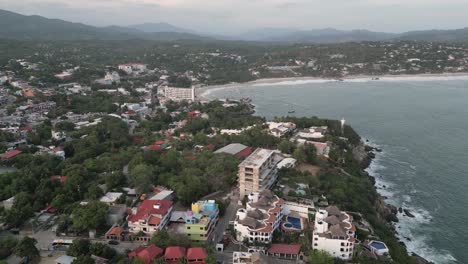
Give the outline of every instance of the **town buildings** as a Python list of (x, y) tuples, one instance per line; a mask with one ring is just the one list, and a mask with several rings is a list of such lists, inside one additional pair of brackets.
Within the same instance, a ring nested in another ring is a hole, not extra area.
[(136, 234), (142, 232), (149, 237), (166, 226), (169, 221), (171, 213), (173, 209), (173, 202), (165, 200), (144, 200), (137, 209), (132, 209), (132, 213), (128, 218), (128, 226), (130, 232)]
[(185, 229), (187, 234), (191, 240), (196, 241), (206, 241), (210, 240), (214, 229), (218, 220), (219, 210), (217, 205), (214, 200), (209, 200), (207, 201), (199, 201), (191, 205), (191, 210), (186, 212), (185, 219)]
[(296, 128), (296, 126), (294, 123), (290, 122), (267, 122), (269, 135), (270, 134), (276, 137), (282, 137), (289, 133), (293, 132)]
[(284, 205), (285, 201), (272, 193), (270, 190), (264, 190), (259, 193), (257, 192), (249, 194), (245, 210), (244, 208), (238, 210), (236, 216), (234, 223), (234, 227), (237, 240), (242, 241), (246, 241), (251, 243), (255, 242), (269, 244), (272, 240), (273, 232), (277, 230), (284, 215)]
[(313, 249), (325, 251), (334, 257), (346, 260), (352, 259), (354, 251), (354, 246), (356, 242), (355, 235), (356, 228), (352, 222), (353, 220), (352, 216), (345, 212), (340, 211), (336, 206), (330, 206), (324, 209), (319, 209), (315, 216), (315, 221), (313, 235)]
[(125, 63), (127, 64), (122, 64), (118, 65), (118, 69), (123, 71), (127, 74), (130, 75), (135, 73), (136, 74), (142, 73), (146, 71), (147, 71), (147, 66), (146, 64), (138, 63)]
[(195, 101), (195, 89), (194, 87), (188, 88), (183, 88), (171, 87), (165, 86), (167, 87), (162, 87), (160, 91), (158, 89), (158, 92), (166, 98), (175, 101), (181, 101), (185, 100), (190, 101)]
[(229, 154), (237, 157), (238, 158), (245, 158), (252, 154), (252, 148), (251, 148), (239, 143), (232, 143), (217, 150), (213, 153), (218, 153), (216, 154), (222, 153)]
[(283, 158), (278, 151), (258, 148), (239, 165), (239, 185), (241, 198), (250, 193), (257, 192), (270, 188), (274, 184), (277, 179), (277, 165)]

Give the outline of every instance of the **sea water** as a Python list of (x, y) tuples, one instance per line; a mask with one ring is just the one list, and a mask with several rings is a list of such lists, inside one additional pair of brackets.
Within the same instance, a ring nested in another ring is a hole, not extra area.
[(399, 237), (407, 246), (408, 250), (416, 253), (436, 263), (468, 263), (468, 77), (456, 76), (452, 77), (425, 77), (383, 78), (377, 81), (364, 78), (339, 82), (334, 80), (317, 80), (279, 81), (275, 83), (262, 83), (239, 85), (206, 91), (204, 96), (210, 98), (234, 98), (250, 97), (255, 105), (257, 115), (264, 116), (270, 119), (276, 116), (285, 116), (293, 109), (295, 116), (317, 116), (323, 118), (344, 119), (372, 144), (382, 149), (367, 171), (376, 177), (378, 190), (391, 204), (409, 209), (415, 218), (399, 215), (400, 222), (396, 225)]

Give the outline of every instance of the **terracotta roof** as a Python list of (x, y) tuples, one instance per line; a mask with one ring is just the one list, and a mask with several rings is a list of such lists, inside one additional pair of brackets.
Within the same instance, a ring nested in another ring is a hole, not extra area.
[(141, 246), (140, 246), (130, 253), (129, 252), (129, 257), (137, 257), (142, 260), (145, 264), (151, 264), (153, 260), (163, 255), (164, 250), (152, 244), (151, 245), (145, 248)]
[(59, 180), (61, 184), (62, 183), (65, 183), (67, 180), (67, 176), (53, 175), (55, 176), (51, 176), (50, 179), (51, 180)]
[(117, 226), (112, 228), (110, 228), (112, 229), (108, 231), (106, 235), (110, 235), (121, 236), (124, 231), (125, 230), (121, 227)]
[(300, 253), (301, 246), (300, 245), (292, 244), (291, 245), (285, 244), (272, 244), (268, 251), (269, 254), (287, 254), (296, 255)]
[(207, 250), (204, 248), (199, 247), (195, 248), (189, 248), (187, 252), (187, 260), (203, 260), (207, 258), (208, 254), (207, 255)]
[(161, 222), (161, 218), (153, 216), (151, 216), (148, 221), (148, 224), (153, 225), (154, 225), (158, 226)]
[(164, 254), (165, 259), (178, 259), (186, 256), (186, 249), (182, 247), (173, 246), (171, 247), (167, 247), (166, 249), (165, 256)]
[(152, 145), (148, 146), (145, 150), (150, 150), (159, 151), (161, 150), (161, 146), (159, 145)]
[(3, 159), (8, 159), (16, 156), (22, 153), (22, 151), (18, 150), (13, 150), (9, 151), (5, 153), (0, 157)]
[[(173, 203), (172, 201), (158, 200), (144, 200), (140, 205), (137, 210), (137, 213), (129, 217), (129, 222), (136, 222), (152, 215), (159, 215), (163, 216), (167, 214), (170, 208), (172, 207)], [(159, 208), (155, 208), (157, 204), (158, 206), (159, 204)]]

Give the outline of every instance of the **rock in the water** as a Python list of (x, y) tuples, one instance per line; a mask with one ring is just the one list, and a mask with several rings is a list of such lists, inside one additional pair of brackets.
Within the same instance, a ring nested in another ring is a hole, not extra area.
[(407, 209), (403, 209), (404, 212), (406, 216), (413, 218), (416, 217)]
[(398, 209), (399, 213), (402, 213), (403, 211), (402, 207), (399, 207)]

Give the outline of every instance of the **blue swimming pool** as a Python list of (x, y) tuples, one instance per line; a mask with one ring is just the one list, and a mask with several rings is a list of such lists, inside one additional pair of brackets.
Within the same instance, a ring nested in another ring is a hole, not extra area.
[(288, 216), (287, 218), (287, 222), (291, 224), (293, 228), (301, 230), (302, 228), (301, 222), (300, 218), (299, 218)]
[(378, 250), (385, 249), (387, 248), (385, 244), (381, 242), (374, 241), (370, 243), (370, 246)]

